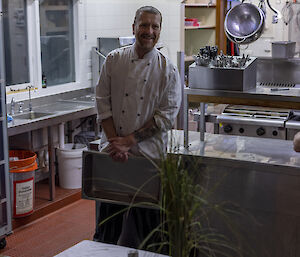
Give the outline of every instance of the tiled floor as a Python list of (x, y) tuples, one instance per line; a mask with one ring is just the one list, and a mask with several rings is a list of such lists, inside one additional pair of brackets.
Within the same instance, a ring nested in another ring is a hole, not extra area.
[(92, 239), (95, 226), (95, 202), (93, 201), (81, 199), (69, 205), (43, 217), (31, 223), (16, 229), (12, 235), (6, 237), (7, 245), (3, 250), (0, 250), (0, 256), (3, 255), (13, 257), (51, 257), (85, 239)]
[(49, 187), (47, 179), (39, 182), (35, 184), (35, 193), (34, 212), (30, 215), (25, 217), (14, 219), (12, 221), (13, 231), (17, 228), (25, 225), (34, 221), (35, 220), (55, 211), (69, 204), (81, 199), (81, 189), (64, 189), (57, 186), (55, 188), (55, 199), (52, 201), (50, 201)]

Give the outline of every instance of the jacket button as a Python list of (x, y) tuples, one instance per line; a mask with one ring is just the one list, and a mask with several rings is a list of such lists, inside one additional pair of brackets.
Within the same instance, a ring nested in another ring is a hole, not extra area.
[(123, 111), (122, 109), (122, 113), (125, 113), (124, 109)]
[(120, 125), (120, 130), (122, 130), (122, 127)]
[(140, 116), (139, 112), (137, 115), (138, 116)]
[(139, 98), (142, 100), (145, 98), (141, 97)]
[(128, 93), (126, 93), (125, 96), (128, 96)]

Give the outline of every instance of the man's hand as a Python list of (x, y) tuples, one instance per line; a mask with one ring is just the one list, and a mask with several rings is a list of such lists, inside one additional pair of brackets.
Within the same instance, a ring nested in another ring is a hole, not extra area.
[(133, 135), (127, 135), (129, 136), (121, 137), (113, 137), (107, 140), (110, 142), (108, 150), (114, 152), (128, 152), (132, 146), (136, 144), (136, 142)]
[(116, 161), (122, 162), (126, 162), (128, 159), (128, 152), (132, 146), (136, 144), (136, 142), (132, 134), (124, 137), (113, 137), (108, 140), (110, 144), (108, 145), (107, 150), (111, 157)]
[(129, 153), (127, 152), (123, 153), (111, 153), (110, 156), (114, 161), (119, 162), (125, 162), (129, 159), (128, 158)]

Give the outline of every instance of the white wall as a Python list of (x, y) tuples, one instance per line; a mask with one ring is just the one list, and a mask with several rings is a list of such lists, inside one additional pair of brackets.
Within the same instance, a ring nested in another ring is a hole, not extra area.
[[(180, 49), (180, 0), (74, 0), (74, 26), (75, 48), (76, 70), (76, 82), (67, 84), (49, 87), (45, 89), (39, 88), (32, 93), (32, 98), (35, 98), (84, 88), (91, 87), (91, 48), (97, 45), (97, 37), (107, 37), (132, 36), (132, 25), (136, 10), (140, 7), (146, 5), (151, 5), (157, 8), (161, 11), (163, 18), (161, 37), (161, 42), (164, 46), (162, 51), (172, 60), (175, 65), (177, 64), (177, 53)], [(28, 100), (28, 92), (17, 92), (19, 93), (7, 94), (7, 103), (10, 103), (12, 96), (17, 101)], [(38, 14), (38, 2), (31, 0), (28, 4), (28, 8), (35, 10)], [(39, 31), (38, 25), (34, 26), (30, 25), (30, 28), (34, 27), (33, 30)], [(33, 59), (34, 64), (32, 66), (37, 67), (38, 61)], [(40, 87), (35, 82), (31, 82), (35, 86)], [(25, 86), (20, 86), (19, 89), (25, 88)], [(36, 75), (40, 71), (35, 71)]]
[(87, 76), (91, 78), (90, 56), (91, 52), (90, 51), (93, 46), (97, 46), (97, 37), (107, 37), (132, 36), (132, 25), (136, 10), (143, 5), (151, 5), (157, 8), (161, 11), (163, 19), (161, 36), (160, 40), (164, 47), (162, 51), (167, 54), (174, 64), (177, 64), (177, 52), (180, 48), (180, 0), (86, 0), (81, 2), (80, 6), (79, 21), (80, 26), (79, 30), (80, 40), (80, 47), (81, 77), (83, 78)]
[[(272, 24), (272, 17), (274, 13), (268, 6), (266, 2), (266, 15), (265, 28), (263, 33), (259, 39), (252, 43), (248, 45), (241, 46), (241, 53), (248, 54), (254, 56), (271, 56), (271, 50), (272, 46), (271, 42), (278, 41), (288, 40), (288, 27), (284, 23), (280, 18), (277, 24)], [(281, 12), (281, 11), (285, 4), (286, 0), (269, 0), (272, 7)], [(259, 1), (257, 0), (253, 0), (252, 3), (258, 5)]]

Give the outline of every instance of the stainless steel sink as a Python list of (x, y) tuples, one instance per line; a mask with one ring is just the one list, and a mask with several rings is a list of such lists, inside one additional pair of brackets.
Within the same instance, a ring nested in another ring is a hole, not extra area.
[(41, 118), (47, 116), (53, 115), (53, 113), (49, 113), (41, 112), (32, 111), (32, 112), (23, 113), (14, 115), (13, 118), (16, 119), (27, 119), (31, 120)]
[(86, 95), (82, 96), (71, 99), (72, 101), (87, 102), (94, 102), (95, 100), (95, 95)]

